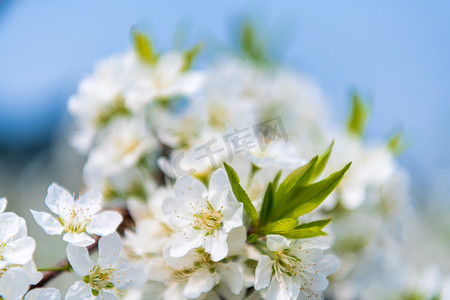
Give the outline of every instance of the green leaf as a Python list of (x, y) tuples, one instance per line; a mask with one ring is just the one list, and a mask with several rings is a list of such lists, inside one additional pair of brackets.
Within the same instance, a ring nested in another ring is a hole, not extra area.
[(312, 184), (297, 186), (289, 192), (280, 204), (280, 212), (278, 214), (276, 219), (287, 218), (296, 218), (312, 211), (320, 205), (337, 186), (352, 163), (348, 163), (343, 169), (332, 174), (323, 180)]
[(333, 219), (329, 218), (331, 219), (327, 219), (310, 222), (301, 224), (295, 227), (295, 229), (302, 229), (316, 227), (320, 229), (322, 229), (328, 225), (331, 221)]
[(273, 205), (273, 201), (274, 193), (273, 183), (271, 181), (268, 186), (265, 192), (262, 205), (261, 207), (260, 216), (260, 225), (265, 225), (266, 222)]
[(190, 69), (192, 66), (193, 62), (198, 55), (201, 51), (203, 47), (203, 44), (201, 43), (197, 43), (195, 46), (188, 50), (183, 53), (184, 57), (184, 64), (182, 70), (182, 71), (186, 71)]
[(279, 232), (276, 234), (292, 239), (301, 239), (310, 238), (327, 235), (327, 234), (318, 228), (317, 227), (313, 227), (311, 228), (306, 228), (296, 229), (288, 231)]
[(306, 164), (297, 169), (288, 175), (284, 181), (280, 185), (277, 191), (276, 189), (274, 203), (278, 203), (290, 193), (293, 188), (300, 185), (304, 185), (308, 183), (312, 177), (314, 170), (316, 164), (318, 160), (318, 156), (316, 156)]
[(298, 223), (297, 219), (291, 218), (286, 218), (274, 222), (260, 229), (259, 233), (264, 235), (271, 234), (275, 234), (279, 232), (283, 232), (288, 231), (295, 229)]
[(282, 171), (280, 170), (276, 175), (273, 181), (272, 181), (274, 192), (277, 189), (280, 177), (281, 177)]
[(245, 22), (242, 27), (240, 37), (240, 41), (241, 47), (245, 55), (246, 55), (257, 63), (261, 63), (266, 61), (264, 43), (258, 40), (256, 33), (253, 27), (250, 22)]
[(248, 215), (251, 219), (254, 225), (257, 226), (257, 212), (250, 199), (245, 191), (240, 184), (239, 179), (235, 171), (231, 166), (224, 162), (224, 166), (226, 171), (234, 194), (239, 202), (243, 203), (244, 210)]
[(154, 50), (150, 40), (146, 35), (138, 31), (133, 31), (132, 33), (133, 35), (134, 45), (136, 53), (140, 60), (147, 64), (152, 65), (156, 62), (158, 57)]
[(352, 107), (350, 116), (348, 121), (347, 128), (349, 132), (358, 136), (363, 137), (364, 135), (367, 124), (369, 113), (369, 109), (367, 105), (363, 102), (359, 95), (355, 92), (352, 98)]
[(319, 156), (313, 172), (311, 180), (314, 180), (318, 178), (321, 174), (325, 168), (331, 154), (335, 141), (333, 140), (329, 147), (327, 149), (323, 154)]
[(405, 151), (408, 147), (410, 145), (403, 140), (403, 136), (401, 132), (399, 132), (391, 137), (388, 141), (388, 148), (392, 153), (393, 154), (397, 156), (398, 155)]
[(256, 242), (259, 237), (257, 234), (250, 234), (248, 237), (247, 241), (249, 242), (247, 243), (252, 243)]

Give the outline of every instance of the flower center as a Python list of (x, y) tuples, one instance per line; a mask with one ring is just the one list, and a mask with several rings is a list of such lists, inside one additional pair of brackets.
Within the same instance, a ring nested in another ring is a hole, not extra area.
[(215, 211), (209, 202), (207, 202), (208, 206), (208, 209), (199, 211), (193, 215), (195, 217), (194, 221), (194, 225), (193, 228), (199, 230), (205, 230), (209, 232), (212, 232), (218, 229), (219, 229), (222, 224), (223, 218), (221, 211)]
[(302, 260), (296, 257), (289, 255), (289, 250), (286, 250), (275, 253), (275, 262), (274, 266), (276, 273), (279, 273), (280, 275), (285, 274), (291, 276), (298, 276), (305, 277), (305, 271), (307, 270), (308, 264), (303, 263)]
[(64, 228), (64, 231), (78, 234), (81, 233), (85, 231), (85, 227), (90, 223), (90, 219), (85, 217), (80, 211), (75, 209), (76, 208), (72, 208), (69, 212), (69, 213), (62, 217), (60, 215), (59, 220), (60, 222)]
[(84, 282), (89, 284), (92, 288), (92, 290), (93, 294), (94, 294), (103, 289), (114, 289), (114, 284), (110, 281), (113, 277), (113, 273), (116, 269), (102, 269), (97, 264), (91, 272), (90, 275), (86, 275), (83, 279)]

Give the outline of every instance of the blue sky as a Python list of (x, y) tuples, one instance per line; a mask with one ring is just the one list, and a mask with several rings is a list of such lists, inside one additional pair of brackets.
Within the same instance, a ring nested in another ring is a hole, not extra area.
[(424, 180), (429, 183), (437, 176), (450, 179), (450, 160), (447, 153), (450, 147), (450, 3), (446, 1), (356, 1), (195, 1), (82, 0), (60, 1), (4, 0), (0, 5), (0, 143), (20, 147), (36, 144), (43, 140), (62, 118), (67, 99), (75, 90), (80, 79), (91, 71), (95, 61), (112, 53), (122, 51), (129, 47), (130, 27), (138, 23), (149, 31), (163, 50), (172, 44), (174, 32), (181, 26), (189, 28), (190, 40), (212, 37), (223, 45), (232, 45), (232, 28), (238, 18), (246, 14), (258, 17), (265, 30), (271, 33), (284, 51), (283, 62), (313, 76), (323, 89), (339, 120), (343, 120), (347, 111), (349, 90), (356, 88), (374, 101), (369, 136), (386, 137), (395, 130), (402, 129), (411, 140), (413, 146), (401, 158), (401, 162), (414, 172), (416, 181)]

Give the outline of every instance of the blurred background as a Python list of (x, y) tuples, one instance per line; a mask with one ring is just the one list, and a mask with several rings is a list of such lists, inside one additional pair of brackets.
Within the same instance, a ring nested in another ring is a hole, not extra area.
[[(54, 180), (76, 192), (81, 186), (81, 168), (83, 159), (67, 146), (65, 134), (70, 128), (70, 120), (66, 112), (66, 104), (69, 96), (75, 92), (79, 81), (93, 70), (94, 63), (102, 58), (131, 47), (130, 29), (137, 24), (148, 31), (160, 49), (170, 49), (178, 32), (184, 32), (188, 41), (207, 40), (207, 46), (230, 48), (236, 45), (236, 25), (244, 17), (252, 17), (275, 44), (273, 54), (280, 62), (314, 77), (322, 89), (336, 117), (336, 122), (345, 122), (350, 104), (349, 97), (351, 89), (356, 89), (373, 104), (368, 131), (368, 138), (385, 139), (398, 131), (403, 131), (410, 148), (398, 158), (411, 174), (414, 200), (417, 207), (431, 213), (444, 214), (450, 210), (450, 159), (448, 154), (450, 145), (450, 2), (435, 0), (432, 4), (426, 0), (402, 1), (291, 1), (186, 1), (88, 0), (64, 1), (0, 0), (0, 195), (9, 198), (9, 209), (29, 219), (29, 208), (42, 209), (47, 187)], [(28, 222), (30, 234), (38, 238), (49, 239), (33, 222)], [(60, 258), (38, 248), (36, 252), (51, 264)]]

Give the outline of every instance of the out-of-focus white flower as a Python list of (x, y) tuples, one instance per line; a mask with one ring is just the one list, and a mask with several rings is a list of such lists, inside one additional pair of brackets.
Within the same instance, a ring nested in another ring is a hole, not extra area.
[(185, 59), (183, 54), (178, 52), (170, 52), (162, 55), (158, 60), (154, 66), (141, 65), (139, 69), (133, 74), (132, 80), (132, 84), (126, 92), (125, 97), (127, 105), (131, 107), (133, 111), (138, 112), (147, 104), (156, 99), (166, 99), (173, 96), (178, 96), (182, 95), (187, 96), (195, 93), (203, 86), (204, 77), (201, 72), (190, 70), (184, 72)]
[(272, 166), (278, 167), (282, 169), (293, 169), (299, 166), (304, 164), (306, 161), (299, 156), (295, 147), (291, 144), (283, 141), (277, 140), (278, 141), (269, 142), (263, 150), (256, 148), (255, 151), (252, 151), (250, 157), (249, 155), (249, 160), (253, 162), (257, 166), (261, 168)]
[(59, 300), (61, 299), (61, 295), (60, 291), (54, 288), (37, 288), (28, 292), (25, 297), (24, 300)]
[(154, 188), (151, 192), (147, 203), (133, 199), (129, 199), (127, 202), (127, 206), (131, 216), (135, 223), (135, 231), (125, 229), (125, 241), (126, 249), (132, 252), (132, 256), (138, 255), (145, 258), (148, 255), (161, 255), (163, 250), (171, 241), (171, 236), (175, 229), (163, 215), (161, 209), (162, 202), (168, 197), (172, 195), (171, 189), (166, 188)]
[(119, 117), (127, 117), (129, 114), (129, 110), (125, 105), (125, 101), (123, 95), (128, 85), (132, 74), (137, 68), (139, 63), (133, 51), (120, 55), (114, 55), (100, 62), (96, 67), (93, 74), (85, 78), (79, 85), (77, 94), (71, 97), (68, 102), (68, 111), (74, 118), (77, 126), (77, 130), (71, 138), (70, 141), (73, 146), (82, 153), (86, 153), (92, 146), (97, 133), (107, 125), (110, 121)]
[(336, 257), (329, 255), (323, 255), (323, 250), (327, 249), (328, 245), (319, 239), (301, 240), (289, 240), (281, 236), (268, 235), (267, 238), (267, 245), (269, 250), (273, 253), (273, 258), (263, 255), (260, 260), (256, 269), (256, 276), (255, 289), (260, 290), (269, 287), (267, 291), (267, 299), (321, 299), (323, 291), (327, 288), (328, 284), (327, 276), (337, 271), (339, 267), (339, 261)]
[(91, 245), (96, 241), (87, 234), (88, 233), (103, 236), (114, 232), (122, 221), (122, 217), (118, 212), (109, 211), (99, 212), (102, 205), (102, 197), (100, 193), (96, 192), (90, 192), (80, 195), (76, 202), (70, 193), (53, 182), (49, 187), (45, 202), (48, 208), (54, 213), (58, 215), (58, 220), (48, 213), (31, 210), (33, 217), (46, 233), (50, 235), (60, 235), (64, 230), (63, 240), (71, 244), (82, 247)]
[(375, 199), (379, 198), (383, 188), (388, 182), (394, 174), (398, 167), (395, 162), (392, 153), (384, 146), (366, 147), (361, 140), (353, 136), (346, 134), (339, 134), (336, 140), (330, 160), (324, 173), (333, 171), (344, 162), (348, 161), (352, 161), (352, 166), (337, 188), (336, 192), (342, 205), (347, 209), (354, 210), (363, 204), (363, 202), (370, 198)]
[(237, 201), (231, 190), (227, 175), (222, 168), (212, 174), (209, 184), (209, 192), (201, 182), (190, 177), (182, 177), (177, 180), (174, 187), (174, 193), (175, 197), (169, 198), (163, 203), (163, 212), (168, 216), (171, 223), (176, 227), (182, 229), (180, 233), (174, 234), (170, 249), (170, 256), (179, 257), (186, 255), (192, 249), (200, 247), (204, 247), (205, 251), (211, 255), (212, 261), (218, 261), (226, 257), (228, 250), (228, 246), (226, 240), (229, 232), (234, 228), (242, 226), (242, 218), (243, 208), (242, 204)]
[(100, 180), (104, 180), (106, 176), (118, 174), (136, 165), (139, 159), (156, 147), (156, 140), (148, 133), (144, 120), (141, 118), (134, 118), (132, 119), (124, 119), (118, 120), (111, 124), (99, 142), (99, 145), (92, 150), (89, 155), (83, 171), (85, 180), (90, 185)]
[(66, 252), (68, 260), (76, 274), (84, 278), (82, 281), (78, 281), (73, 284), (68, 291), (65, 297), (66, 300), (97, 299), (119, 299), (118, 296), (125, 294), (125, 289), (141, 286), (145, 281), (146, 276), (143, 268), (139, 266), (134, 266), (120, 258), (122, 250), (122, 245), (118, 233), (113, 233), (99, 239), (98, 248), (100, 253), (96, 264), (90, 260), (87, 248), (83, 247), (77, 247), (70, 244), (67, 247)]
[(243, 266), (242, 261), (234, 257), (242, 253), (245, 246), (246, 236), (246, 231), (245, 227), (239, 227), (232, 230), (229, 234), (227, 240), (229, 247), (229, 257), (222, 261), (216, 262), (211, 259), (211, 255), (205, 252), (204, 249), (199, 248), (191, 250), (184, 256), (175, 258), (170, 255), (168, 247), (163, 252), (164, 256), (150, 260), (148, 268), (154, 272), (148, 272), (149, 280), (165, 283), (166, 289), (161, 292), (165, 300), (174, 299), (197, 299), (202, 297), (206, 297), (205, 293), (210, 292), (215, 286), (224, 287), (234, 296), (239, 295), (244, 287)]

